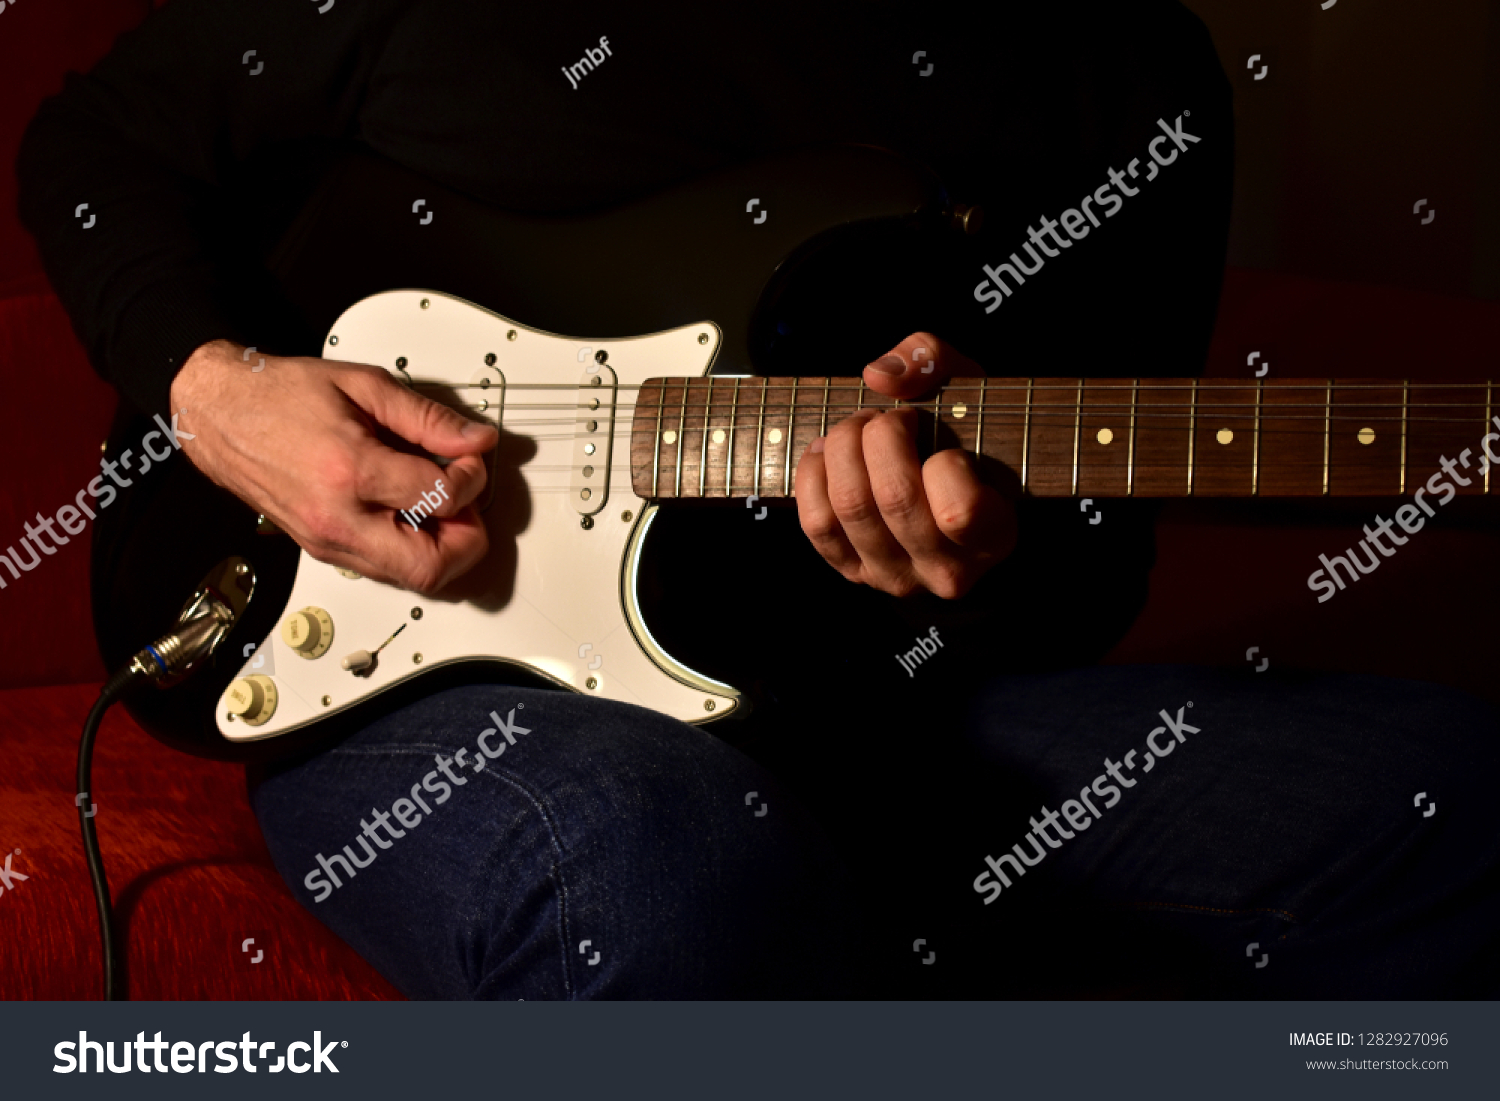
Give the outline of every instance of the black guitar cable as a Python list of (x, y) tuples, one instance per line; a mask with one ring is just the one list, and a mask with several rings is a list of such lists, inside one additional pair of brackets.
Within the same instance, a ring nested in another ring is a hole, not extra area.
[(85, 853), (98, 911), (103, 954), (105, 1000), (124, 1000), (119, 980), (118, 959), (115, 949), (111, 897), (99, 847), (95, 823), (96, 805), (90, 803), (92, 754), (98, 728), (106, 711), (145, 677), (132, 663), (114, 674), (104, 685), (85, 722), (80, 743), (77, 771), (77, 800)]
[(255, 574), (244, 560), (236, 557), (225, 560), (207, 577), (184, 606), (173, 631), (145, 647), (106, 681), (83, 726), (79, 749), (76, 796), (86, 858), (99, 918), (104, 974), (104, 1000), (126, 1000), (119, 973), (122, 956), (115, 943), (112, 903), (94, 821), (98, 804), (91, 802), (91, 765), (96, 736), (105, 712), (138, 685), (147, 681), (168, 688), (199, 667), (216, 650), (243, 611), (253, 592)]

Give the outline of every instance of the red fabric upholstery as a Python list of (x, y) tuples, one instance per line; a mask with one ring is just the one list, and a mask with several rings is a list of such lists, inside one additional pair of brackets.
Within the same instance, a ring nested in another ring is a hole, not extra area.
[[(39, 289), (0, 301), (0, 365), (8, 397), (0, 406), (0, 464), (6, 475), (0, 498), (0, 549), (16, 545), (38, 512), (52, 517), (99, 473), (99, 445), (106, 435), (116, 402), (113, 390), (92, 371), (56, 298), (45, 287), (45, 280), (39, 276), (25, 281)], [(0, 568), (0, 612), (9, 629), (0, 631), (0, 687), (104, 680), (106, 674), (93, 643), (89, 599), (88, 529), (17, 580)]]
[[(132, 999), (399, 999), (400, 994), (293, 899), (273, 867), (247, 802), (243, 768), (178, 755), (153, 741), (118, 707), (107, 715), (99, 735), (93, 771), (101, 843), (127, 961), (127, 987)], [(5, 768), (0, 784), (0, 865), (9, 853), (12, 871), (30, 876), (0, 896), (0, 927), (7, 931), (8, 950), (0, 955), (0, 997), (11, 999), (98, 999), (102, 986), (96, 919), (78, 827), (73, 784), (79, 732), (99, 688), (90, 684), (0, 691), (0, 730), (4, 730)], [(256, 938), (249, 952), (240, 951), (246, 937)], [(260, 949), (266, 954), (259, 964), (249, 962)]]
[(0, 19), (5, 22), (0, 38), (0, 73), (4, 73), (5, 96), (0, 97), (0, 185), (0, 286), (42, 269), (34, 243), (15, 218), (17, 187), (13, 167), (22, 134), (43, 99), (61, 90), (66, 71), (86, 71), (107, 53), (120, 32), (137, 25), (151, 9), (148, 0), (72, 0), (66, 3), (17, 3), (8, 5)]
[[(1281, 273), (1229, 267), (1206, 372), (1211, 376), (1245, 378), (1269, 363), (1268, 378), (1362, 376), (1475, 382), (1500, 375), (1500, 302), (1453, 298), (1413, 290), (1319, 280)], [(1245, 361), (1254, 350), (1262, 353), (1252, 370)]]

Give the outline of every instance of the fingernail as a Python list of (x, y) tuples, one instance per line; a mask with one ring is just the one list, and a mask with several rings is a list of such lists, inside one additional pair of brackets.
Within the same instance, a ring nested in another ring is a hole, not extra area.
[(468, 421), (464, 426), (462, 430), (462, 434), (466, 439), (476, 440), (486, 436), (489, 432), (493, 430), (493, 426), (473, 421)]
[(818, 454), (824, 452), (825, 438), (820, 436), (811, 441), (808, 449), (810, 453)]
[(895, 378), (904, 375), (906, 371), (906, 364), (900, 357), (893, 354), (888, 354), (868, 365), (868, 369), (880, 374)]

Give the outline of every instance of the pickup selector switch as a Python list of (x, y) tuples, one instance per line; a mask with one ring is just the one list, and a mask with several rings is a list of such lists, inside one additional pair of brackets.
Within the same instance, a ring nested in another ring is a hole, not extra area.
[(289, 616), (284, 622), (281, 629), (281, 638), (286, 645), (300, 656), (307, 659), (316, 659), (326, 653), (332, 643), (334, 630), (331, 618), (325, 610), (317, 607), (309, 606)]
[(224, 699), (228, 712), (250, 726), (260, 726), (271, 718), (277, 708), (278, 694), (273, 681), (265, 675), (255, 674), (251, 676), (234, 680), (225, 692)]

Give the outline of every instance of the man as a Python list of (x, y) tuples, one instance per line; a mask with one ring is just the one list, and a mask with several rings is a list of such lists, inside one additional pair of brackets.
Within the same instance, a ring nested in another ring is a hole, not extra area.
[[(1494, 853), (1474, 851), (1460, 868), (1384, 860), (1422, 824), (1396, 817), (1394, 781), (1337, 789), (1333, 779), (1379, 746), (1455, 786), (1494, 720), (1466, 698), (1425, 688), (1334, 679), (1279, 690), (1193, 670), (1059, 670), (1096, 661), (1138, 609), (1151, 556), (1149, 510), (1123, 507), (1085, 544), (1056, 507), (1007, 501), (955, 450), (918, 461), (910, 413), (863, 414), (831, 427), (797, 466), (798, 541), (781, 521), (751, 531), (703, 518), (694, 546), (665, 517), (649, 585), (663, 596), (661, 635), (749, 673), (765, 702), (738, 750), (708, 734), (633, 708), (528, 688), (455, 688), (395, 712), (332, 749), (282, 766), (257, 786), (254, 806), (278, 866), (297, 896), (412, 997), (651, 997), (934, 993), (995, 996), (1130, 989), (1335, 996), (1445, 994), (1494, 984), (1481, 960), (1498, 906)], [(984, 204), (990, 223), (965, 260), (970, 286), (1014, 247), (1029, 279), (1004, 298), (948, 302), (942, 330), (903, 314), (899, 341), (851, 330), (835, 375), (859, 366), (873, 391), (913, 399), (955, 374), (1195, 374), (1211, 331), (1227, 226), (1232, 139), (1227, 86), (1202, 25), (1170, 2), (931, 16), (899, 3), (570, 10), (567, 17), (439, 0), (317, 6), (293, 0), (230, 6), (174, 0), (41, 111), (22, 152), (23, 212), (94, 361), (139, 413), (182, 413), (192, 466), (282, 527), (314, 556), (380, 581), (435, 594), (485, 557), (488, 539), (473, 509), (495, 435), (397, 386), (382, 370), (306, 357), (322, 334), (268, 274), (267, 255), (332, 155), (353, 142), (498, 209), (555, 212), (596, 208), (780, 148), (841, 140), (892, 146), (929, 163), (953, 193)], [(766, 614), (702, 616), (715, 577), (740, 565), (775, 572)], [(388, 433), (450, 460), (436, 530), (412, 531), (395, 514), (438, 476), (437, 465), (387, 446)], [(482, 774), (454, 771), (458, 753), (487, 715), (530, 731)], [(396, 825), (379, 811), (432, 765), (446, 794), (419, 828)], [(892, 641), (928, 631), (944, 648), (917, 676), (891, 677)], [(1106, 211), (1094, 237), (1073, 240), (1045, 218), (1091, 192)], [(1121, 754), (1168, 726), (1182, 751), (1159, 775)], [(915, 303), (929, 278), (891, 258), (874, 274)], [(1158, 179), (1140, 152), (1171, 126), (1182, 158)], [(1082, 810), (1097, 772), (1132, 802)], [(86, 194), (99, 224), (85, 239), (70, 218)], [(1249, 942), (1275, 946), (1274, 971), (1245, 963)], [(1311, 769), (1299, 732), (1338, 748)], [(1421, 921), (1404, 922), (1399, 903), (1417, 890), (1425, 900)], [(1443, 737), (1415, 733), (1435, 709), (1448, 718)], [(1484, 888), (1449, 906), (1464, 881)]]

